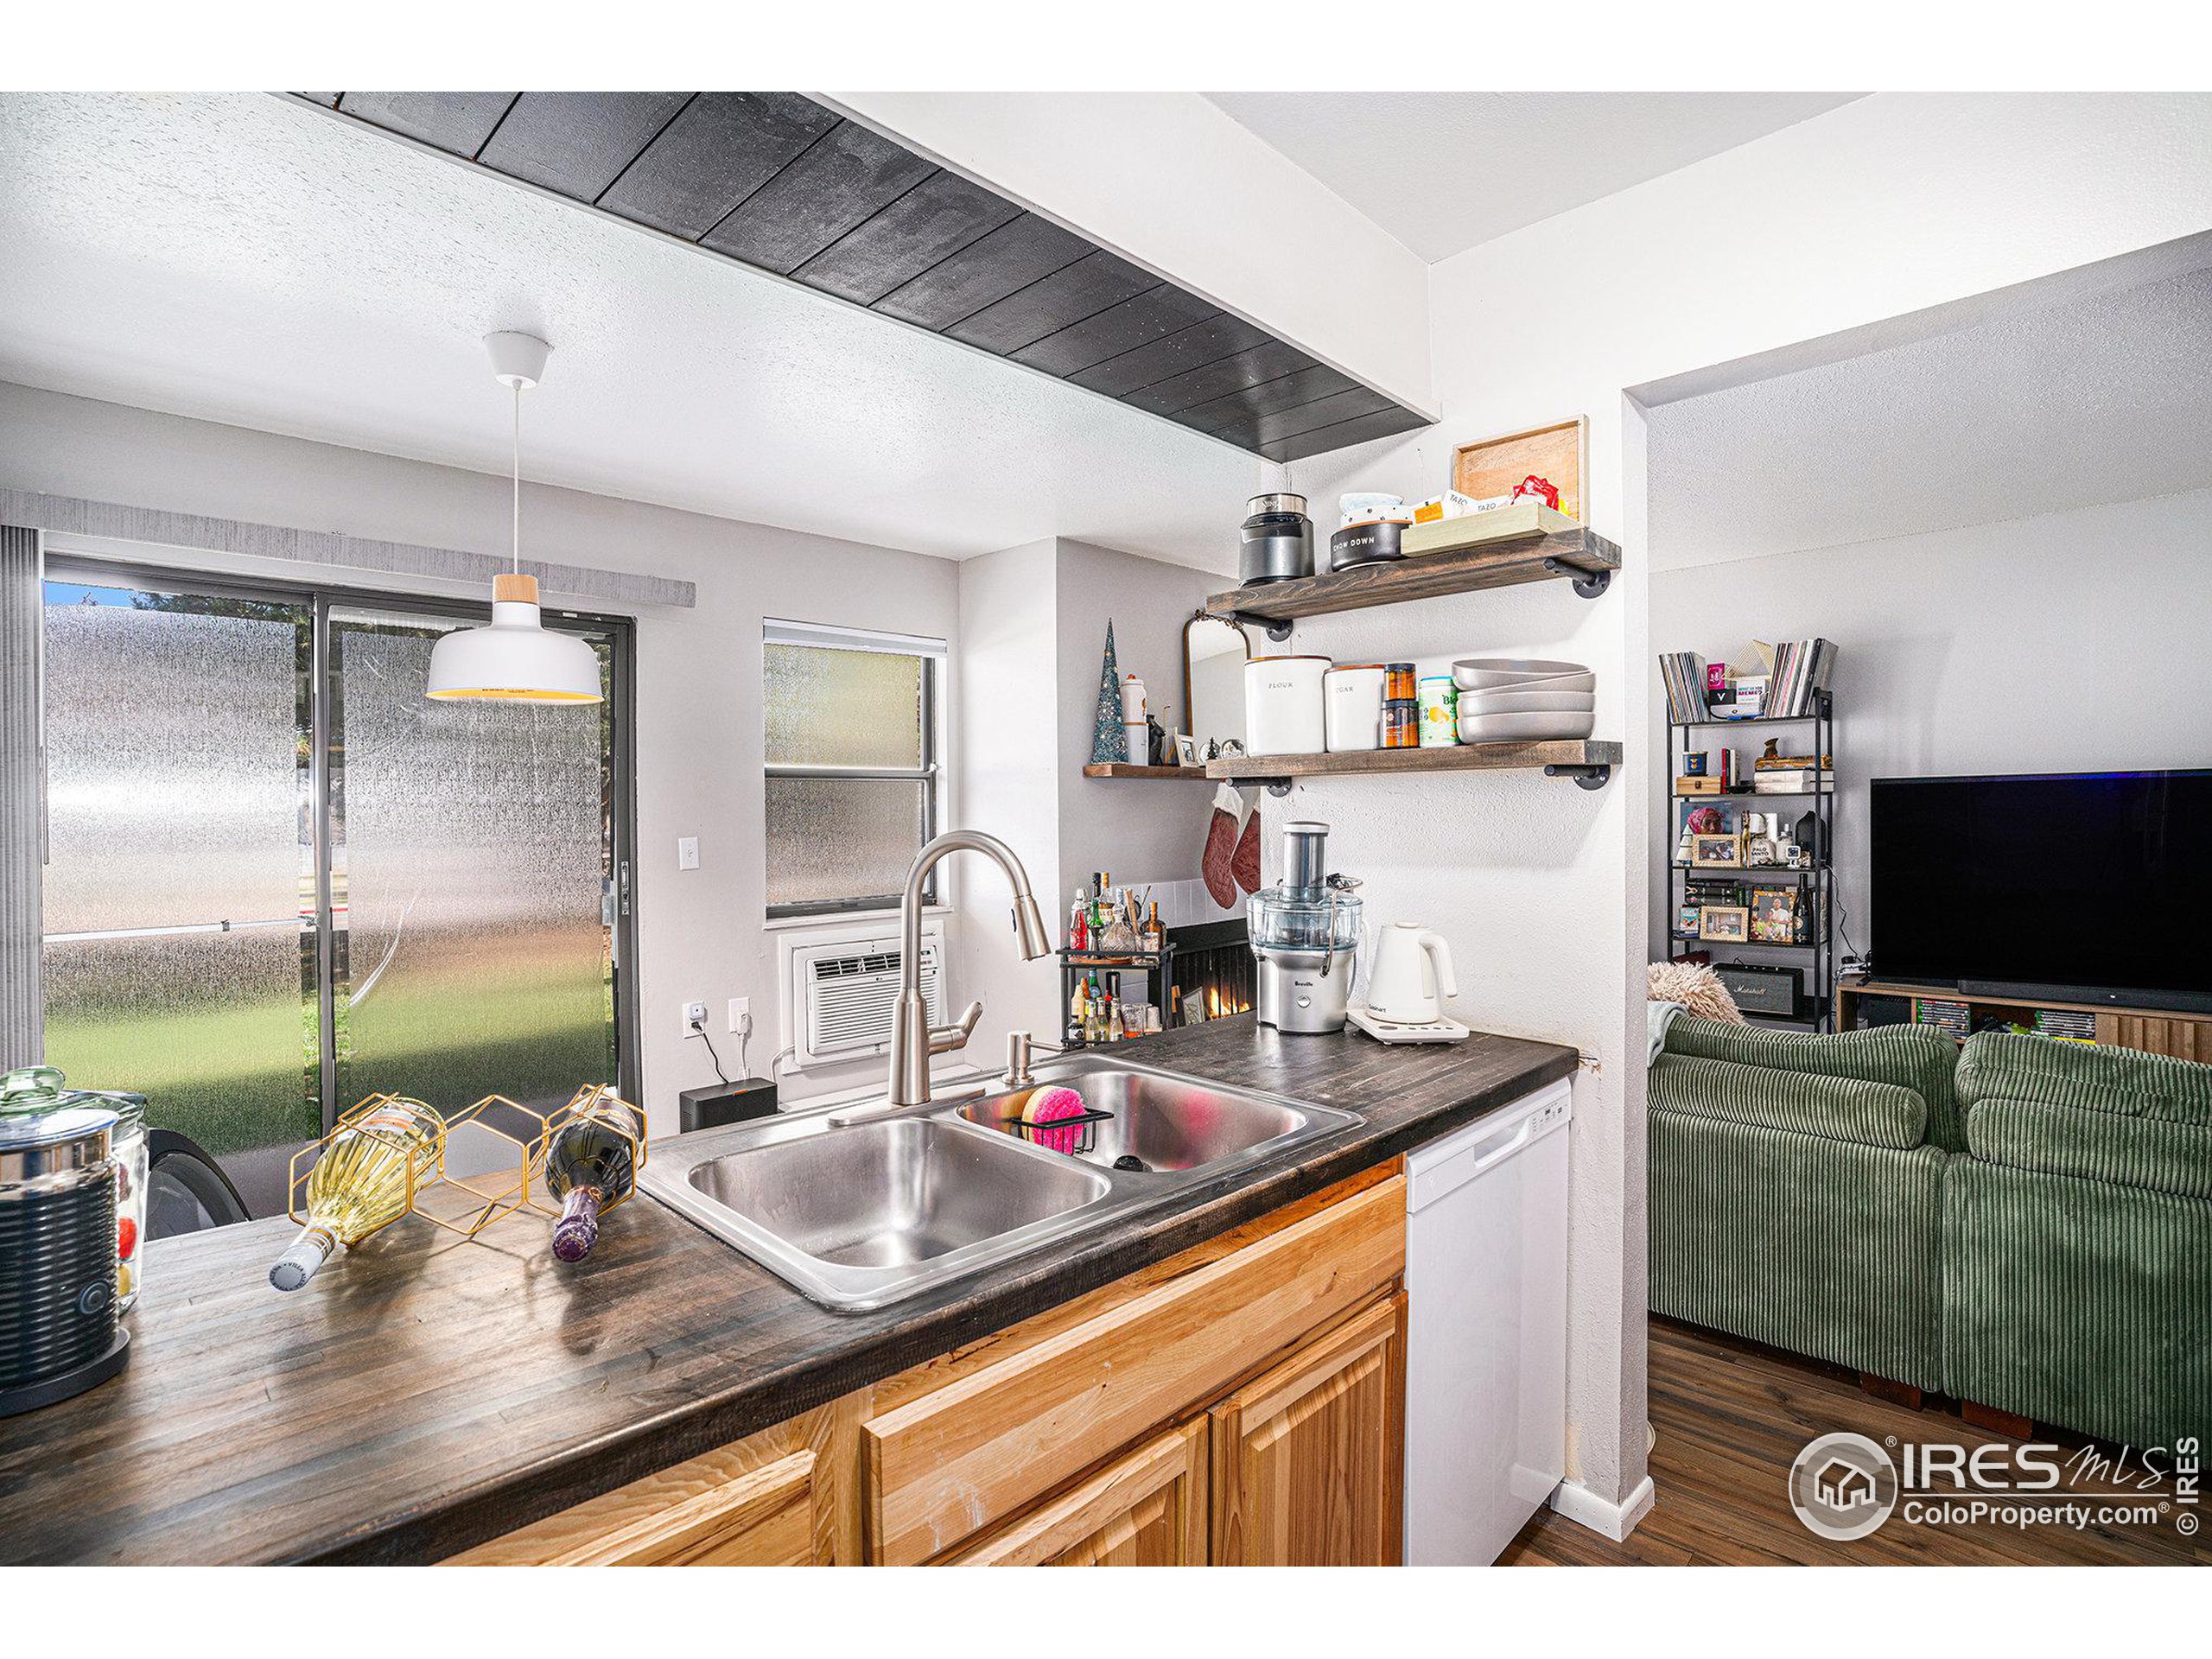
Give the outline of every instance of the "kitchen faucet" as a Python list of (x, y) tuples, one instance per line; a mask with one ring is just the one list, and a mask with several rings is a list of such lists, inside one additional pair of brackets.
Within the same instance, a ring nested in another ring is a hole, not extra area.
[(919, 850), (908, 873), (900, 906), (901, 937), (900, 986), (893, 1015), (887, 1102), (893, 1108), (928, 1104), (931, 1098), (930, 1058), (963, 1047), (982, 1015), (982, 1003), (971, 1001), (956, 1025), (931, 1027), (919, 984), (923, 893), (929, 873), (948, 855), (961, 850), (981, 852), (993, 859), (1005, 873), (1014, 892), (1014, 922), (1019, 950), (1026, 961), (1049, 955), (1052, 946), (1022, 865), (1011, 849), (995, 837), (974, 830), (950, 830), (934, 838)]

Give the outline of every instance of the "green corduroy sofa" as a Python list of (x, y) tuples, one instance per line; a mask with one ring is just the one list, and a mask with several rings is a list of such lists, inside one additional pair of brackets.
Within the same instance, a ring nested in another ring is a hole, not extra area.
[(2212, 1066), (2012, 1033), (1976, 1035), (1961, 1050), (1942, 1032), (1904, 1025), (1817, 1037), (1683, 1017), (1674, 1020), (1649, 1077), (1649, 1306), (1659, 1313), (2113, 1441), (2169, 1446), (2184, 1435), (2212, 1440)]

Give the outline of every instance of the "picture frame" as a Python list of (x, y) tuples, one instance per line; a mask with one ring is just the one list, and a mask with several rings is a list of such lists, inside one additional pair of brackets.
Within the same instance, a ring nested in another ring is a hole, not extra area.
[(1700, 909), (1699, 937), (1701, 941), (1719, 943), (1747, 943), (1751, 910), (1744, 906), (1707, 906)]
[(1192, 734), (1179, 733), (1173, 734), (1173, 742), (1177, 766), (1186, 768), (1201, 768), (1206, 764), (1197, 739)]
[(1743, 864), (1743, 838), (1740, 831), (1720, 834), (1703, 833), (1693, 834), (1690, 838), (1690, 867), (1697, 868), (1741, 868)]
[(1793, 944), (1803, 942), (1804, 912), (1798, 888), (1786, 887), (1763, 887), (1753, 896), (1751, 909), (1750, 937), (1752, 942), (1778, 944)]
[(1700, 930), (1702, 907), (1694, 904), (1684, 904), (1677, 907), (1674, 937), (1683, 939), (1697, 938)]

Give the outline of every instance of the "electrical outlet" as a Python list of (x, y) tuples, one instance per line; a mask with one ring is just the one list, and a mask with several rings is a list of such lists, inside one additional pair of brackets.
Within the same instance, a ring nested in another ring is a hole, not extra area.
[(751, 1016), (749, 1011), (749, 998), (729, 998), (728, 1012), (729, 1033), (733, 1034), (749, 1035), (751, 1031)]
[(684, 871), (697, 870), (700, 867), (699, 840), (696, 836), (678, 837), (678, 868)]
[(708, 1005), (702, 1001), (686, 1001), (682, 1007), (684, 1033), (687, 1037), (696, 1033), (704, 1033), (708, 1016)]

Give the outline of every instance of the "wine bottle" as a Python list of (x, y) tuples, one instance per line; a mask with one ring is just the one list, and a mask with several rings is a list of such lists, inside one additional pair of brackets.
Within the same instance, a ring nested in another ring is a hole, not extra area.
[(331, 1137), (309, 1176), (307, 1190), (308, 1218), (300, 1234), (270, 1268), (270, 1283), (283, 1292), (304, 1287), (338, 1246), (351, 1247), (407, 1211), (412, 1185), (418, 1189), (435, 1179), (444, 1122), (435, 1109), (417, 1100), (391, 1096)]
[(563, 1211), (552, 1231), (552, 1249), (556, 1258), (570, 1263), (582, 1260), (596, 1243), (600, 1210), (630, 1192), (634, 1179), (634, 1149), (643, 1136), (632, 1107), (603, 1091), (586, 1108), (563, 1123), (554, 1135), (545, 1155), (544, 1176), (550, 1193), (563, 1200)]

